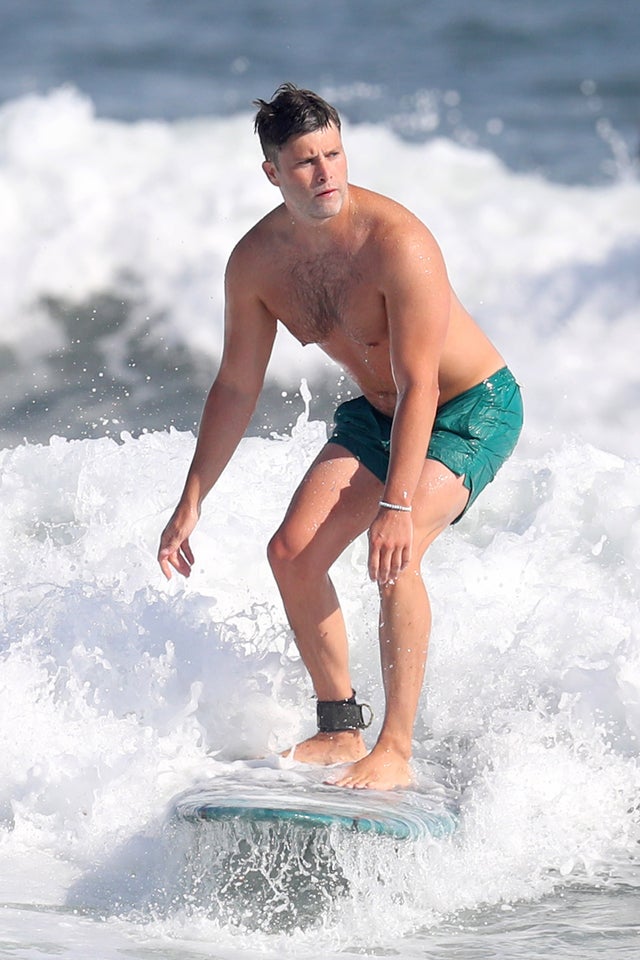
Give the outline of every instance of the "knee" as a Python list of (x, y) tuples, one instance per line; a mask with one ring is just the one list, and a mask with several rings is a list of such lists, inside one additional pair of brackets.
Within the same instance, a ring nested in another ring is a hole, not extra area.
[(296, 530), (285, 523), (278, 529), (269, 542), (267, 549), (267, 558), (276, 581), (280, 584), (290, 578), (294, 578), (296, 582), (301, 582), (318, 574), (322, 565), (313, 548), (313, 542), (309, 543), (307, 539), (296, 535)]
[(297, 564), (300, 554), (300, 550), (296, 546), (285, 526), (281, 526), (272, 537), (267, 546), (267, 555), (268, 561), (273, 572), (277, 579), (286, 574), (287, 570), (293, 569)]
[(426, 586), (422, 574), (419, 561), (411, 564), (395, 578), (385, 583), (378, 584), (378, 592), (383, 611), (390, 610), (399, 605), (416, 602), (422, 597), (427, 595)]

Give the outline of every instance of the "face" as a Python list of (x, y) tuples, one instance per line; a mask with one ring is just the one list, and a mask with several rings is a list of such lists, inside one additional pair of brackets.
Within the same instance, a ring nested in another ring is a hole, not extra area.
[(279, 151), (277, 164), (267, 160), (262, 165), (270, 182), (279, 187), (286, 205), (293, 215), (313, 220), (325, 220), (336, 216), (342, 208), (347, 192), (347, 164), (340, 132), (333, 124), (323, 129), (291, 138)]

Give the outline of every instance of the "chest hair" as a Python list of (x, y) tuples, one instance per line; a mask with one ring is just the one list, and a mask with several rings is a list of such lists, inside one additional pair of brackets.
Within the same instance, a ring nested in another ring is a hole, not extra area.
[(291, 276), (296, 325), (309, 341), (323, 342), (343, 321), (350, 295), (357, 278), (353, 268), (352, 258), (340, 253), (330, 253), (317, 258), (295, 261), (291, 268)]

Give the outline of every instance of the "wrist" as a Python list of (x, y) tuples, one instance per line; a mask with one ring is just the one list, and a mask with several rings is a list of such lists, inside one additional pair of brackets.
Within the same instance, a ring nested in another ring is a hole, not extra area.
[(201, 509), (201, 501), (193, 499), (186, 499), (182, 498), (178, 504), (176, 511), (183, 514), (187, 514), (191, 515), (197, 519), (200, 515)]
[(379, 504), (380, 508), (398, 512), (408, 513), (412, 513), (412, 506), (409, 504), (390, 501), (384, 499), (380, 499)]

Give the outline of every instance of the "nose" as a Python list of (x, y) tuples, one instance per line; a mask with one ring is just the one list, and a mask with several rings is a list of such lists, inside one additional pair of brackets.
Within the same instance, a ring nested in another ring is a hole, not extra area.
[(316, 178), (318, 182), (323, 183), (327, 181), (329, 177), (327, 164), (323, 159), (319, 159), (317, 163), (316, 170)]

